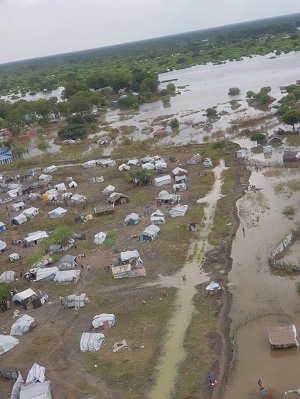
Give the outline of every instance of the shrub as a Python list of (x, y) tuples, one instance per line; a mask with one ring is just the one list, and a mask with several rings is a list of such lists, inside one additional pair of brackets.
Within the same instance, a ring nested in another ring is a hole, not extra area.
[(170, 123), (170, 127), (173, 129), (178, 129), (179, 127), (179, 122), (177, 118), (175, 118), (171, 120)]
[(258, 132), (254, 132), (250, 137), (250, 140), (253, 141), (261, 142), (265, 140), (266, 138), (264, 134)]
[(8, 286), (5, 284), (0, 283), (0, 300), (4, 297), (8, 299), (10, 296), (10, 294)]
[(117, 232), (115, 231), (112, 231), (108, 232), (104, 241), (104, 245), (106, 248), (110, 248), (115, 245), (117, 237)]
[(242, 92), (241, 91), (238, 87), (231, 87), (230, 89), (229, 87), (228, 95), (231, 96), (238, 95)]
[(294, 215), (295, 215), (296, 211), (295, 207), (294, 207), (290, 205), (288, 206), (287, 206), (283, 209), (282, 214), (289, 219), (293, 219)]

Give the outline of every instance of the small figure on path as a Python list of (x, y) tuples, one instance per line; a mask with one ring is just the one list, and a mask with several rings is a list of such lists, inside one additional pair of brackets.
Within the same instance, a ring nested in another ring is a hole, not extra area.
[(245, 230), (244, 225), (242, 229), (244, 237), (245, 239)]
[(63, 305), (63, 296), (60, 295), (59, 297), (61, 305), (61, 308), (65, 307)]
[(263, 390), (264, 389), (262, 381), (259, 379), (258, 382), (258, 386), (259, 390)]
[(83, 264), (82, 263), (81, 266), (82, 272), (84, 268)]
[(187, 279), (186, 275), (183, 275), (182, 278), (184, 283), (186, 283)]
[(89, 264), (87, 264), (87, 271), (90, 271), (91, 268)]
[(212, 384), (212, 388), (215, 389), (217, 385), (217, 380), (215, 379)]
[(209, 373), (208, 374), (208, 378), (211, 385), (212, 385), (213, 381), (213, 374)]

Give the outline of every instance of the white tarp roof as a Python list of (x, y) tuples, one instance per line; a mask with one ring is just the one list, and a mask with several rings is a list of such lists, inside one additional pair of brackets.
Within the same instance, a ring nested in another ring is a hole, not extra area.
[(105, 338), (104, 334), (100, 333), (83, 333), (81, 337), (80, 343), (80, 347), (81, 351), (98, 351), (104, 342)]
[(206, 287), (206, 290), (211, 291), (215, 290), (220, 288), (220, 284), (216, 283), (213, 281)]
[(176, 168), (172, 170), (172, 174), (175, 176), (179, 174), (180, 172), (180, 174), (185, 173), (187, 173), (187, 170), (183, 169), (179, 167), (176, 167)]
[(85, 196), (78, 194), (73, 194), (71, 198), (71, 202), (75, 202), (80, 203), (85, 202), (87, 198)]
[(138, 251), (136, 250), (129, 250), (120, 253), (120, 258), (122, 262), (125, 262), (130, 260), (131, 259), (140, 259), (140, 256)]
[(164, 217), (164, 214), (161, 210), (157, 209), (156, 211), (151, 214), (151, 217)]
[(115, 317), (113, 314), (109, 314), (104, 313), (94, 316), (92, 323), (92, 324), (94, 328), (98, 328), (103, 327), (104, 322), (106, 322), (109, 324), (110, 328), (114, 326), (115, 322)]
[(12, 198), (16, 198), (21, 191), (18, 187), (17, 189), (14, 189), (7, 191), (7, 194)]
[(37, 270), (36, 277), (36, 281), (49, 280), (47, 281), (53, 280), (56, 275), (59, 269), (55, 266), (53, 267), (40, 268)]
[(64, 297), (63, 302), (65, 307), (75, 307), (79, 308), (84, 307), (89, 300), (85, 293), (84, 293), (77, 295), (75, 294)]
[(187, 186), (186, 185), (185, 183), (178, 183), (173, 185), (173, 189), (175, 192), (180, 191), (185, 191)]
[(136, 164), (140, 161), (137, 159), (132, 159), (128, 160), (127, 164), (130, 165), (138, 165)]
[(88, 161), (82, 164), (83, 168), (97, 167), (96, 166), (96, 160), (91, 160), (89, 161)]
[(142, 234), (147, 235), (151, 237), (156, 237), (159, 232), (160, 232), (160, 228), (158, 226), (154, 225), (151, 225), (147, 226), (144, 230)]
[(3, 272), (0, 276), (0, 283), (10, 283), (14, 281), (15, 277), (15, 272), (13, 271), (7, 271)]
[(55, 200), (58, 196), (58, 191), (54, 189), (49, 189), (51, 190), (46, 191), (47, 196), (48, 194), (48, 199), (50, 200), (54, 198)]
[(50, 165), (52, 166), (49, 166), (44, 169), (43, 168), (43, 173), (48, 174), (46, 173), (51, 173), (57, 170), (57, 167), (54, 165)]
[(77, 187), (79, 185), (74, 181), (70, 181), (72, 182), (68, 183), (69, 188)]
[(24, 210), (23, 213), (26, 217), (30, 216), (34, 216), (38, 214), (39, 212), (39, 208), (31, 207), (29, 208)]
[(41, 366), (36, 363), (34, 363), (28, 374), (28, 375), (26, 379), (26, 383), (31, 382), (44, 382), (45, 380), (45, 367)]
[(57, 215), (58, 217), (66, 213), (67, 211), (66, 209), (59, 207), (57, 208), (56, 208), (53, 210), (49, 212), (48, 211), (48, 215), (53, 217), (53, 216)]
[(115, 189), (115, 187), (111, 185), (109, 185), (101, 192), (105, 194), (112, 193)]
[(43, 238), (47, 238), (49, 237), (47, 233), (44, 231), (37, 231), (35, 232), (29, 233), (28, 236), (24, 240), (28, 243), (39, 240)]
[(20, 398), (21, 399), (52, 399), (50, 385), (50, 381), (46, 381), (42, 382), (31, 383), (28, 385), (21, 385)]
[(8, 351), (18, 344), (19, 342), (19, 340), (9, 335), (0, 335), (0, 355)]
[(155, 167), (153, 163), (147, 162), (146, 164), (145, 162), (142, 166), (143, 169), (148, 170), (154, 170)]
[(14, 220), (18, 222), (18, 224), (21, 224), (26, 222), (27, 221), (27, 217), (22, 213), (18, 215), (13, 217), (12, 220)]
[(129, 220), (133, 220), (136, 221), (140, 219), (140, 215), (136, 213), (132, 213), (128, 215), (127, 215), (124, 220), (125, 223), (129, 221)]
[(56, 184), (54, 187), (56, 190), (60, 192), (61, 191), (66, 191), (66, 188), (65, 183), (58, 183), (60, 184)]
[(71, 270), (61, 271), (59, 270), (56, 274), (54, 278), (54, 281), (59, 283), (66, 282), (77, 282), (80, 276), (80, 270)]
[(186, 180), (187, 178), (187, 176), (185, 175), (178, 175), (180, 176), (175, 176), (174, 178), (175, 182), (179, 182), (183, 180)]
[(12, 261), (18, 260), (22, 257), (17, 253), (13, 253), (9, 255), (9, 259)]
[(100, 245), (98, 244), (103, 244), (104, 241), (106, 237), (106, 233), (102, 232), (95, 234), (94, 239), (94, 243)]
[(26, 314), (25, 314), (22, 316), (14, 322), (12, 326), (10, 331), (10, 335), (16, 335), (20, 336), (24, 334), (29, 331), (29, 330), (31, 326), (33, 322), (34, 324), (34, 318)]
[(23, 207), (25, 207), (25, 203), (23, 202), (18, 202), (14, 204), (12, 204), (12, 209), (17, 210)]
[(165, 176), (160, 176), (153, 179), (153, 182), (154, 184), (164, 182), (171, 181), (171, 176), (169, 175), (163, 175)]
[(188, 209), (188, 206), (186, 205), (181, 205), (179, 204), (170, 209), (170, 215), (171, 217), (184, 216), (186, 213)]
[(12, 297), (12, 301), (17, 301), (22, 302), (20, 301), (25, 300), (33, 296), (36, 296), (36, 293), (30, 288), (16, 294)]
[(5, 248), (6, 250), (7, 244), (5, 242), (0, 240), (0, 251), (4, 250)]
[(13, 183), (12, 183), (8, 185), (9, 189), (12, 190), (20, 189), (22, 186), (21, 184)]
[(155, 169), (163, 169), (167, 168), (167, 163), (165, 161), (161, 160), (157, 161), (155, 163)]
[(52, 180), (52, 176), (47, 174), (42, 174), (39, 176), (39, 180), (46, 180), (50, 181)]
[(99, 163), (104, 166), (115, 166), (116, 164), (116, 162), (114, 160), (110, 159), (105, 159), (101, 160), (98, 160), (98, 164)]

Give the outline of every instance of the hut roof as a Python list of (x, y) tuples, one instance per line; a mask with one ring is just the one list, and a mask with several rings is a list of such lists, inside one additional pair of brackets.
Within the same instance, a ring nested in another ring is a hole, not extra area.
[(296, 329), (294, 325), (288, 325), (286, 326), (272, 327), (268, 328), (268, 332), (269, 340), (271, 345), (279, 347), (282, 346), (298, 346), (298, 343), (296, 339)]

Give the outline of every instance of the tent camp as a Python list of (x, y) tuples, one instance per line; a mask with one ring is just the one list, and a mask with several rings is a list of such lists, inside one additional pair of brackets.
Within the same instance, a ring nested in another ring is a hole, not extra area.
[(19, 342), (19, 340), (9, 335), (0, 335), (0, 355), (8, 351), (18, 344)]
[(115, 187), (111, 185), (109, 185), (101, 192), (106, 195), (113, 193), (115, 189)]
[(48, 267), (44, 268), (41, 268), (37, 269), (36, 276), (36, 281), (39, 282), (50, 281), (54, 280), (55, 277), (58, 271), (58, 268), (56, 267)]
[(28, 244), (35, 242), (37, 243), (41, 241), (42, 239), (47, 238), (48, 238), (48, 234), (44, 231), (37, 231), (28, 234), (28, 237), (27, 237), (23, 240)]
[(54, 279), (54, 281), (58, 283), (73, 282), (73, 283), (77, 282), (80, 277), (80, 270), (67, 270), (65, 271), (58, 271), (55, 276)]
[(132, 213), (128, 215), (127, 215), (124, 220), (124, 223), (128, 226), (130, 226), (138, 224), (138, 223), (140, 219), (140, 215), (136, 213)]
[(76, 261), (76, 256), (70, 255), (71, 254), (66, 254), (58, 261), (57, 266), (60, 271), (70, 270), (75, 268), (77, 264)]
[(102, 244), (103, 244), (103, 241), (104, 243), (106, 237), (106, 233), (102, 232), (95, 234), (94, 239), (94, 243), (99, 245)]
[(81, 337), (80, 343), (80, 347), (81, 351), (98, 351), (101, 347), (105, 341), (105, 337), (104, 334), (100, 333), (83, 333)]
[(57, 167), (54, 165), (44, 168), (42, 172), (46, 174), (55, 172), (56, 170), (57, 172)]
[(50, 381), (45, 381), (43, 382), (34, 382), (27, 384), (21, 385), (20, 395), (19, 399), (52, 399), (50, 385)]
[(24, 215), (28, 218), (33, 218), (39, 214), (39, 209), (34, 207), (29, 207), (31, 208), (26, 209), (23, 211), (23, 215)]
[(68, 297), (64, 297), (63, 302), (63, 306), (66, 308), (81, 308), (85, 306), (89, 301), (89, 299), (84, 292), (82, 294), (75, 295), (77, 294), (66, 296)]
[(12, 204), (11, 208), (12, 210), (17, 212), (18, 211), (25, 209), (25, 205), (26, 206), (24, 202), (18, 202), (14, 204)]
[(163, 213), (159, 209), (157, 210), (151, 214), (150, 219), (150, 223), (154, 225), (163, 224), (165, 223), (165, 217)]
[(5, 242), (0, 240), (0, 252), (2, 252), (6, 250), (8, 248), (6, 243)]
[(103, 329), (109, 329), (113, 327), (115, 323), (115, 317), (113, 314), (109, 314), (103, 313), (98, 315), (97, 315), (93, 318), (92, 325), (96, 330), (98, 328)]
[(169, 210), (170, 216), (173, 217), (185, 216), (186, 213), (188, 209), (188, 206), (186, 205), (182, 205), (178, 204)]
[(84, 196), (79, 194), (73, 194), (71, 198), (71, 202), (77, 204), (83, 203), (88, 199)]
[(67, 210), (63, 208), (59, 207), (52, 210), (53, 211), (48, 212), (48, 217), (51, 219), (60, 218), (64, 216), (66, 214)]
[(144, 229), (144, 230), (139, 236), (139, 241), (143, 242), (146, 241), (151, 241), (155, 239), (157, 239), (156, 238), (160, 232), (160, 228), (157, 226), (152, 224), (150, 225)]
[(10, 283), (14, 281), (15, 279), (15, 272), (13, 271), (7, 271), (3, 272), (0, 276), (0, 283)]
[(36, 363), (34, 363), (28, 374), (28, 375), (26, 379), (26, 383), (33, 382), (44, 382), (45, 380), (45, 367), (41, 366)]
[(20, 225), (26, 222), (27, 221), (27, 217), (22, 213), (18, 215), (11, 219), (11, 224), (14, 225)]
[(35, 326), (35, 322), (34, 318), (26, 314), (25, 314), (22, 316), (14, 322), (11, 328), (10, 333), (11, 336), (17, 335), (20, 336), (24, 334), (30, 330)]

